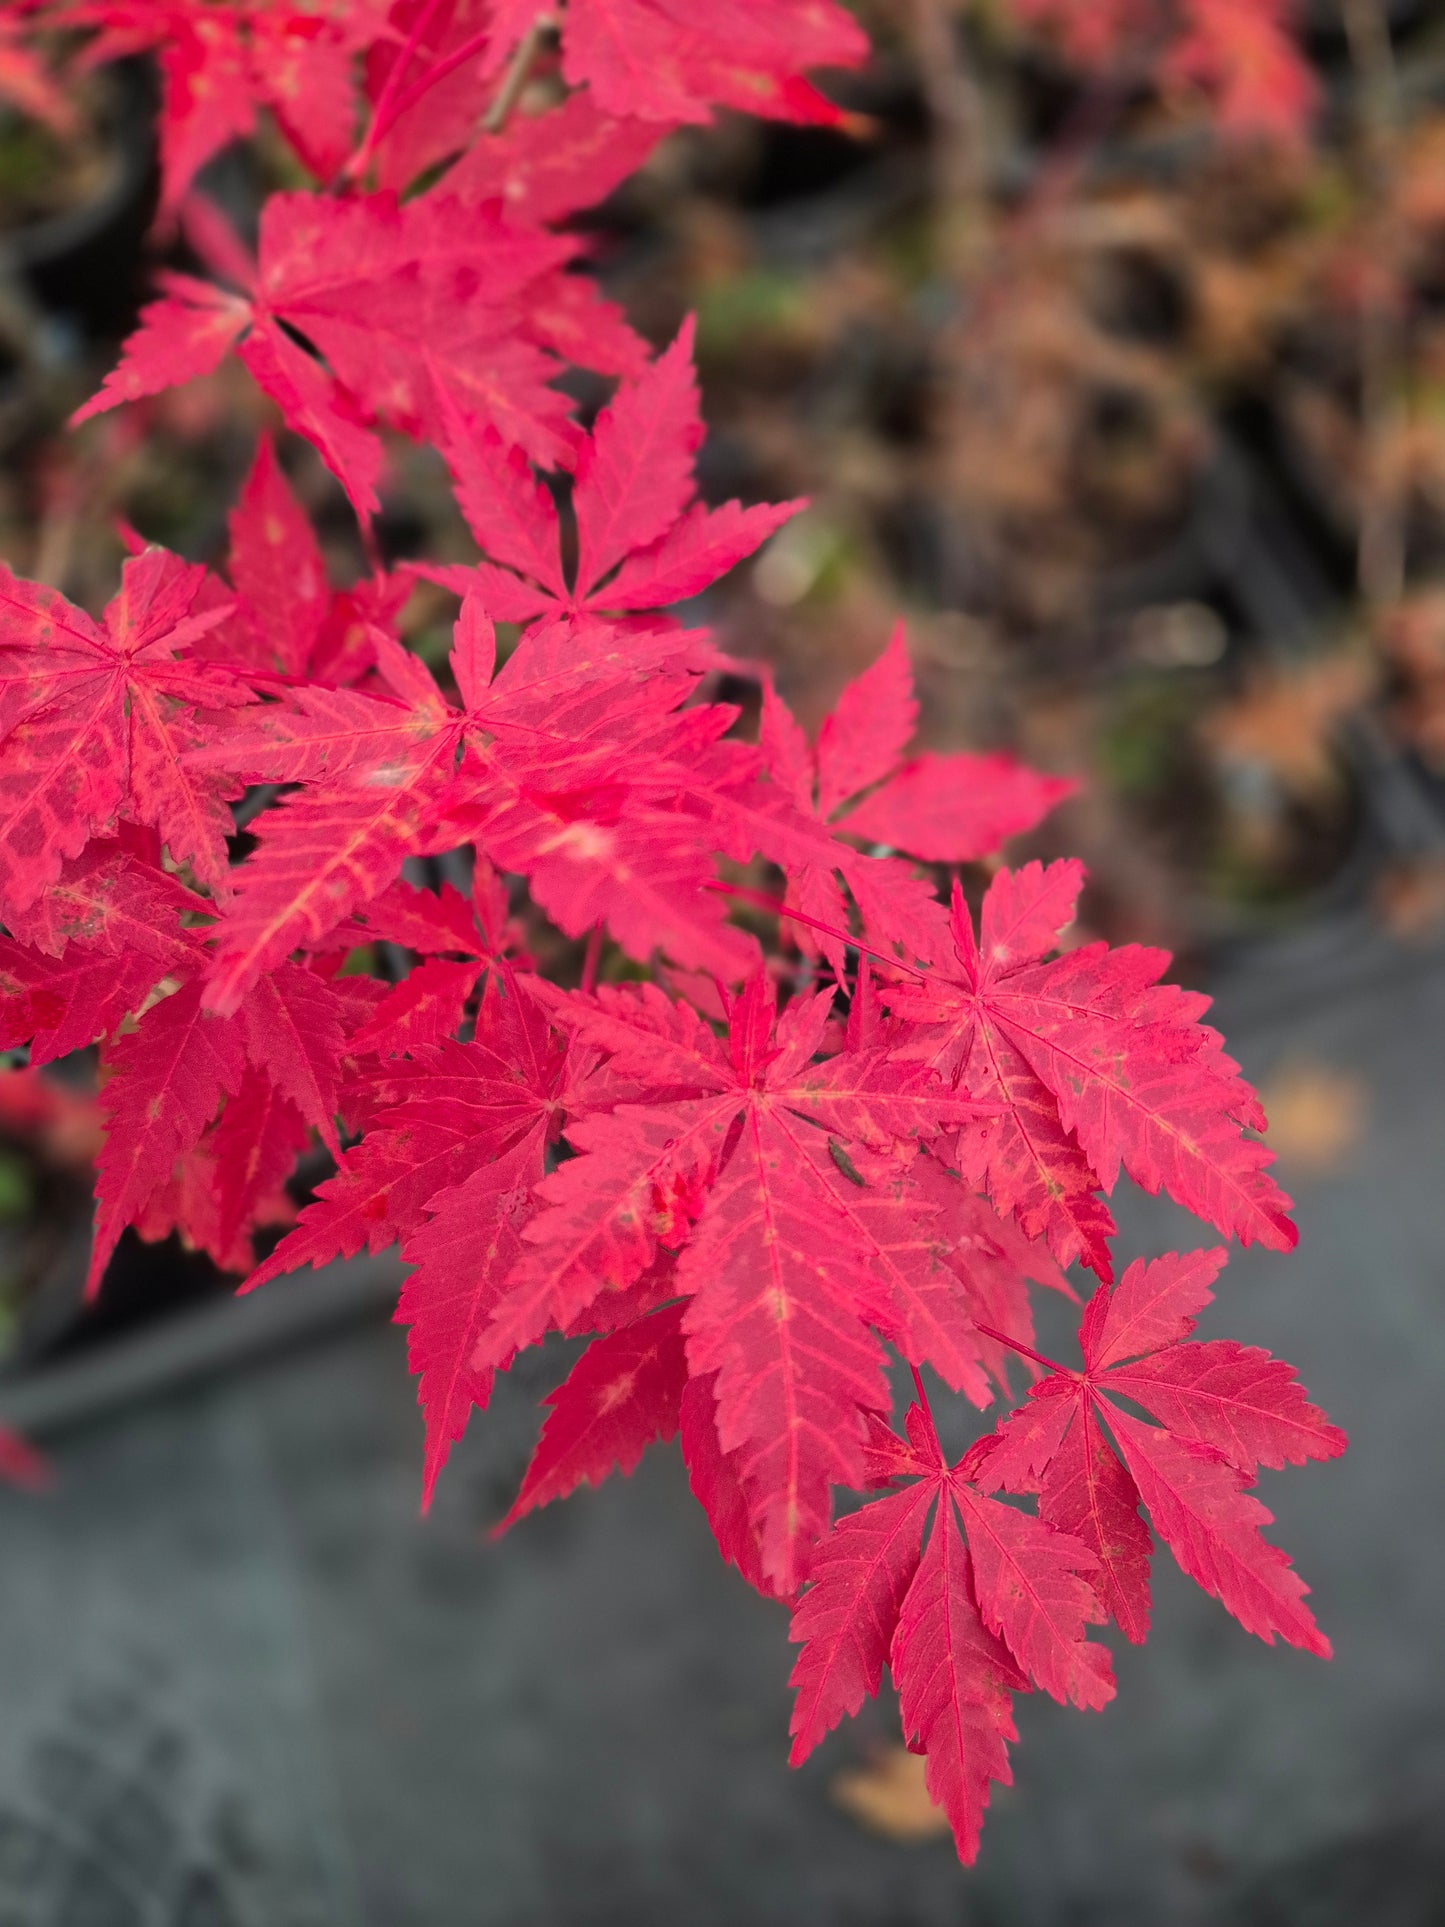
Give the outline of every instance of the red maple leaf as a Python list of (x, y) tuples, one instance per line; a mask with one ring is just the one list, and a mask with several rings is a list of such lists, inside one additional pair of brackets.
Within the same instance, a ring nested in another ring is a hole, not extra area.
[[(839, 832), (928, 862), (967, 863), (996, 853), (1006, 840), (1031, 828), (1076, 787), (1070, 780), (1040, 775), (1007, 755), (906, 753), (917, 729), (918, 709), (906, 643), (901, 624), (876, 662), (845, 687), (812, 747), (770, 684), (764, 686), (761, 742), (770, 771), (802, 810)], [(910, 864), (861, 854), (840, 843), (836, 862), (857, 902), (868, 934), (879, 944), (901, 943), (914, 957), (936, 958), (948, 955), (948, 925), (930, 883), (918, 877)], [(833, 871), (802, 865), (790, 872), (788, 900), (816, 923), (847, 930), (847, 908)], [(841, 969), (845, 946), (840, 936), (817, 935), (805, 925), (798, 940)]]
[(1165, 1193), (1219, 1229), (1281, 1251), (1297, 1242), (1287, 1199), (1267, 1173), (1273, 1154), (1243, 1131), (1264, 1129), (1263, 1113), (1216, 1034), (1199, 1021), (1210, 999), (1158, 982), (1170, 959), (1160, 950), (1093, 943), (1048, 961), (1073, 914), (1085, 872), (1076, 861), (999, 872), (984, 896), (978, 938), (957, 884), (950, 918), (955, 956), (920, 981), (884, 993), (895, 1011), (920, 1025), (904, 1048), (999, 1109), (959, 1134), (959, 1167), (1032, 1235), (1043, 1235), (1062, 1264), (1079, 1257), (1105, 1279), (1112, 1276), (1107, 1241), (1114, 1227), (1097, 1191), (1111, 1192), (1121, 1166), (1142, 1188)]
[(354, 56), (382, 26), (386, 10), (382, 0), (335, 0), (319, 6), (278, 4), (272, 0), (94, 0), (81, 0), (58, 9), (62, 19), (102, 29), (82, 56), (89, 66), (151, 50), (158, 54), (163, 88), (160, 118), (163, 215), (177, 211), (198, 170), (226, 146), (255, 132), (258, 108), (267, 108), (298, 157), (313, 174), (325, 179), (335, 174), (347, 157), (355, 135), (357, 93)]
[[(673, 122), (710, 120), (713, 103), (793, 121), (833, 123), (843, 118), (838, 109), (800, 76), (804, 67), (857, 65), (868, 53), (868, 41), (846, 11), (831, 0), (714, 0), (705, 11), (680, 0), (572, 0), (563, 23), (562, 72), (570, 87), (588, 86), (605, 112)], [(531, 0), (496, 0), (485, 67), (495, 72), (533, 25), (537, 11)]]
[(805, 504), (801, 501), (743, 508), (736, 500), (711, 511), (695, 501), (694, 456), (703, 434), (692, 354), (694, 327), (689, 319), (672, 345), (635, 380), (624, 382), (576, 456), (572, 508), (577, 530), (577, 558), (571, 582), (563, 563), (561, 521), (552, 495), (531, 474), (525, 451), (490, 429), (472, 434), (458, 417), (443, 444), (462, 511), (487, 560), (473, 566), (414, 565), (416, 572), (464, 594), (475, 589), (493, 619), (525, 622), (548, 612), (574, 615), (659, 608), (698, 593), (749, 554)]
[[(285, 963), (257, 981), (233, 1015), (221, 1016), (204, 1006), (199, 969), (173, 993), (163, 997), (101, 1050), (107, 1137), (98, 1161), (96, 1223), (86, 1290), (96, 1293), (121, 1232), (131, 1223), (156, 1227), (203, 1225), (198, 1243), (233, 1254), (250, 1213), (276, 1184), (255, 1185), (254, 1174), (232, 1173), (239, 1189), (230, 1205), (221, 1203), (218, 1181), (204, 1150), (196, 1167), (189, 1163), (223, 1106), (239, 1099), (249, 1068), (262, 1074), (270, 1093), (290, 1107), (302, 1126), (314, 1126), (333, 1150), (340, 1150), (334, 1119), (339, 1102), (339, 1066), (344, 1042), (341, 1001), (319, 976)], [(251, 1127), (232, 1119), (246, 1154), (273, 1170), (281, 1154), (265, 1134), (290, 1142), (297, 1127), (286, 1113), (276, 1109)], [(254, 1089), (242, 1102), (254, 1108), (262, 1095)]]
[(252, 693), (236, 671), (195, 660), (190, 647), (225, 617), (225, 605), (199, 607), (206, 571), (154, 548), (124, 564), (121, 588), (98, 623), (53, 591), (0, 571), (0, 909), (24, 911), (56, 880), (63, 862), (122, 821), (155, 827), (170, 850), (224, 903), (230, 890), (226, 840), (232, 826), (225, 798), (238, 792), (222, 766), (202, 771), (186, 760), (190, 751), (217, 735), (200, 713), (249, 704)]
[(471, 202), (499, 198), (511, 221), (532, 227), (558, 221), (580, 209), (593, 206), (642, 166), (669, 128), (656, 120), (614, 117), (601, 111), (591, 91), (581, 89), (547, 112), (514, 116), (502, 132), (475, 137), (445, 179), (445, 192)]
[[(1112, 1615), (1130, 1640), (1142, 1641), (1148, 1630), (1150, 1538), (1137, 1510), (1141, 1504), (1182, 1568), (1250, 1630), (1271, 1644), (1275, 1636), (1327, 1658), (1331, 1649), (1302, 1600), (1306, 1589), (1284, 1553), (1259, 1536), (1272, 1515), (1248, 1491), (1257, 1468), (1338, 1456), (1346, 1437), (1308, 1402), (1290, 1367), (1259, 1349), (1229, 1341), (1187, 1342), (1227, 1253), (1216, 1248), (1132, 1263), (1114, 1290), (1101, 1286), (1085, 1310), (1080, 1328), (1081, 1372), (1040, 1360), (1050, 1373), (1030, 1390), (1030, 1403), (1007, 1418), (968, 1454), (968, 1472), (986, 1489), (1040, 1491), (1040, 1516), (1083, 1540), (1100, 1558), (1099, 1590)], [(1161, 1426), (1146, 1425), (1117, 1404), (1120, 1397), (1143, 1407)]]
[(615, 1469), (630, 1474), (649, 1444), (671, 1438), (679, 1427), (687, 1370), (681, 1322), (683, 1306), (676, 1302), (592, 1340), (563, 1384), (546, 1397), (551, 1410), (513, 1506), (497, 1528), (499, 1533), (533, 1509), (567, 1496), (582, 1483), (598, 1484)]
[[(925, 1404), (914, 1404), (906, 1416), (907, 1442), (875, 1423), (869, 1443), (869, 1469), (875, 1483), (908, 1475), (917, 1483), (871, 1502), (839, 1521), (816, 1550), (808, 1589), (795, 1609), (790, 1637), (803, 1646), (794, 1668), (793, 1765), (800, 1764), (832, 1727), (878, 1691), (885, 1664), (893, 1673), (910, 1747), (926, 1755), (928, 1792), (948, 1816), (962, 1860), (974, 1860), (991, 1782), (1010, 1783), (1006, 1744), (1016, 1738), (1010, 1698), (1034, 1682), (1059, 1700), (1098, 1709), (1113, 1696), (1114, 1686), (1108, 1653), (1085, 1638), (1085, 1627), (1106, 1617), (1090, 1582), (1099, 1562), (1085, 1543), (979, 1492), (962, 1463), (948, 1465)], [(938, 1511), (925, 1549), (925, 1525), (936, 1499)]]
[(256, 270), (235, 294), (184, 274), (161, 275), (163, 298), (149, 305), (100, 391), (74, 415), (75, 421), (210, 372), (233, 347), (292, 429), (313, 442), (364, 518), (374, 512), (383, 451), (370, 425), (378, 421), (441, 444), (459, 419), (474, 434), (488, 426), (544, 461), (566, 466), (577, 443), (566, 397), (549, 385), (566, 356), (609, 373), (634, 373), (645, 359), (642, 345), (583, 280), (559, 272), (579, 246), (571, 239), (508, 225), (494, 204), (466, 205), (434, 192), (403, 204), (386, 192), (343, 200), (296, 192), (272, 195), (262, 210)]

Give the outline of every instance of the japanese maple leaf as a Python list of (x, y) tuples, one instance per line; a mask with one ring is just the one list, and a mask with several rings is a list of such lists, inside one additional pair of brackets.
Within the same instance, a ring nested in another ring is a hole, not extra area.
[(726, 924), (724, 903), (711, 891), (715, 850), (744, 861), (758, 848), (781, 861), (827, 849), (827, 838), (799, 821), (780, 790), (759, 780), (757, 752), (719, 739), (735, 712), (718, 706), (677, 709), (716, 657), (705, 637), (567, 621), (533, 628), (495, 676), (495, 636), (474, 595), (463, 607), (450, 664), (464, 708), (449, 705), (426, 667), (383, 634), (374, 636), (380, 670), (395, 696), (302, 687), (227, 739), (224, 759), (259, 777), (306, 785), (250, 824), (260, 846), (236, 876), (237, 905), (219, 933), (211, 1000), (229, 1009), (258, 974), (302, 944), (314, 947), (396, 878), (407, 854), (431, 854), (473, 840), (503, 872), (527, 875), (535, 902), (569, 935), (581, 936), (601, 921), (630, 953), (644, 958), (660, 947), (681, 962), (734, 979), (747, 971), (756, 953), (752, 942)]
[[(1181, 1567), (1250, 1630), (1271, 1644), (1275, 1636), (1327, 1658), (1331, 1649), (1302, 1600), (1306, 1589), (1284, 1553), (1259, 1536), (1272, 1515), (1248, 1491), (1257, 1468), (1338, 1456), (1346, 1437), (1309, 1403), (1290, 1366), (1261, 1350), (1229, 1341), (1187, 1342), (1227, 1253), (1216, 1248), (1132, 1263), (1115, 1289), (1099, 1287), (1079, 1326), (1084, 1369), (1076, 1371), (1041, 1360), (1050, 1373), (1031, 1389), (1030, 1400), (969, 1452), (968, 1469), (984, 1489), (1038, 1490), (1041, 1517), (1078, 1537), (1099, 1555), (1099, 1592), (1127, 1637), (1142, 1642), (1149, 1628), (1151, 1538), (1137, 1511), (1141, 1503)], [(1150, 1427), (1119, 1405), (1122, 1397), (1161, 1422)]]
[[(1106, 1617), (1090, 1582), (1099, 1562), (1085, 1543), (979, 1492), (962, 1465), (948, 1466), (925, 1406), (914, 1404), (906, 1417), (907, 1442), (875, 1423), (868, 1456), (873, 1482), (911, 1476), (917, 1483), (871, 1502), (839, 1521), (817, 1549), (808, 1589), (795, 1609), (790, 1637), (803, 1647), (795, 1666), (792, 1765), (800, 1764), (832, 1727), (878, 1691), (885, 1664), (893, 1673), (909, 1745), (927, 1756), (926, 1784), (933, 1799), (947, 1813), (964, 1863), (974, 1860), (991, 1782), (1011, 1783), (1006, 1744), (1015, 1739), (1010, 1694), (1029, 1690), (1029, 1679), (1059, 1700), (1097, 1710), (1114, 1695), (1108, 1652), (1085, 1639), (1085, 1627)], [(925, 1548), (925, 1526), (936, 1500), (938, 1510)]]
[(227, 567), (237, 606), (221, 636), (230, 658), (299, 677), (308, 674), (333, 602), (319, 541), (276, 459), (271, 437), (261, 434), (253, 463), (229, 521), (230, 540)]
[(595, 205), (640, 168), (667, 131), (667, 125), (651, 119), (618, 118), (602, 112), (590, 90), (578, 90), (547, 112), (514, 115), (501, 133), (483, 133), (465, 143), (465, 151), (445, 177), (445, 193), (469, 202), (498, 198), (514, 223), (536, 226), (557, 221), (581, 209)]
[[(562, 74), (571, 87), (588, 86), (605, 112), (673, 122), (707, 122), (714, 103), (792, 121), (834, 123), (842, 118), (838, 109), (800, 76), (806, 67), (858, 65), (867, 55), (868, 42), (845, 9), (829, 0), (714, 0), (704, 11), (682, 0), (571, 0), (562, 27)], [(493, 40), (484, 62), (488, 71), (498, 70), (537, 17), (532, 0), (500, 0), (493, 10)]]
[(370, 426), (375, 420), (439, 443), (456, 419), (478, 434), (487, 425), (540, 460), (566, 466), (577, 441), (566, 398), (548, 384), (561, 369), (559, 353), (614, 374), (641, 366), (643, 347), (584, 280), (559, 273), (579, 245), (571, 239), (507, 225), (494, 203), (469, 207), (433, 193), (403, 204), (387, 192), (341, 200), (296, 192), (272, 195), (261, 212), (256, 274), (235, 294), (183, 274), (162, 275), (163, 298), (147, 307), (116, 368), (73, 421), (210, 372), (233, 346), (290, 428), (313, 442), (364, 518), (374, 511), (383, 451)]
[(180, 1158), (168, 1181), (152, 1194), (133, 1222), (140, 1238), (153, 1243), (177, 1231), (189, 1247), (207, 1252), (221, 1271), (247, 1273), (256, 1262), (250, 1234), (259, 1228), (290, 1224), (296, 1211), (283, 1186), (311, 1135), (304, 1118), (263, 1072), (247, 1064), (238, 1091), (226, 1099), (220, 1117), (205, 1128), (196, 1144)]
[(269, 108), (291, 148), (314, 175), (329, 179), (345, 161), (355, 133), (356, 99), (353, 56), (382, 25), (386, 9), (375, 0), (355, 4), (287, 5), (261, 0), (82, 0), (59, 11), (78, 24), (102, 28), (83, 56), (88, 65), (152, 50), (158, 55), (163, 89), (160, 123), (162, 214), (175, 213), (199, 169), (231, 142), (254, 133), (259, 108)]
[(474, 586), (494, 619), (524, 621), (546, 614), (657, 609), (697, 593), (755, 550), (768, 535), (806, 505), (801, 501), (744, 508), (734, 501), (712, 511), (695, 501), (694, 456), (703, 434), (692, 354), (694, 327), (689, 319), (671, 346), (637, 379), (623, 383), (576, 456), (572, 505), (577, 531), (576, 565), (570, 583), (563, 562), (560, 518), (551, 494), (530, 473), (525, 452), (494, 431), (468, 433), (458, 418), (443, 444), (462, 511), (487, 560), (471, 568), (415, 565), (418, 573), (465, 592)]
[(567, 1496), (583, 1483), (599, 1484), (615, 1469), (630, 1474), (649, 1444), (670, 1439), (678, 1430), (687, 1375), (681, 1303), (671, 1304), (592, 1340), (565, 1381), (545, 1399), (550, 1412), (514, 1503), (496, 1530), (500, 1532), (533, 1509)]
[(959, 1081), (972, 1095), (1000, 1106), (997, 1114), (964, 1128), (958, 1144), (959, 1168), (1032, 1235), (1043, 1235), (1061, 1264), (1077, 1257), (1108, 1279), (1111, 1220), (1096, 1191), (1111, 1192), (1121, 1167), (1146, 1190), (1165, 1193), (1221, 1230), (1280, 1251), (1298, 1242), (1286, 1198), (1267, 1173), (1273, 1154), (1243, 1131), (1264, 1129), (1263, 1112), (1215, 1033), (1199, 1021), (1210, 1000), (1158, 981), (1170, 959), (1160, 950), (1094, 943), (1047, 961), (1073, 916), (1085, 873), (1076, 861), (999, 872), (984, 897), (978, 937), (957, 884), (950, 915), (954, 954), (920, 981), (885, 992), (894, 1011), (920, 1024), (916, 1037), (901, 1047)]
[[(993, 855), (1008, 838), (1028, 830), (1076, 787), (1070, 780), (1040, 775), (1005, 754), (905, 754), (917, 728), (918, 708), (906, 643), (901, 624), (876, 662), (846, 686), (811, 747), (771, 684), (764, 687), (761, 741), (770, 771), (801, 808), (837, 832), (929, 862), (967, 862)], [(840, 843), (836, 862), (859, 904), (869, 934), (882, 945), (901, 941), (915, 956), (935, 958), (948, 955), (948, 925), (931, 887), (905, 863), (863, 856)], [(833, 872), (811, 865), (789, 874), (789, 900), (814, 920), (841, 932), (847, 929), (847, 908)], [(840, 969), (845, 949), (840, 936), (817, 938), (805, 924), (798, 941), (821, 950)]]
[(0, 1051), (28, 1045), (31, 1066), (38, 1067), (85, 1047), (116, 1030), (155, 986), (158, 972), (154, 957), (131, 952), (118, 958), (105, 948), (82, 943), (69, 943), (58, 960), (30, 946), (0, 936)]
[(418, 1050), (411, 1059), (377, 1068), (342, 1098), (348, 1123), (365, 1134), (341, 1154), (339, 1173), (318, 1187), (316, 1200), (302, 1211), (297, 1226), (245, 1283), (249, 1291), (304, 1264), (319, 1266), (362, 1249), (377, 1253), (421, 1227), (428, 1202), (524, 1141), (531, 1149), (534, 1177), (542, 1176), (542, 1151), (559, 1130), (561, 1109), (577, 1099), (572, 1089), (576, 1058), (549, 1031), (548, 1021), (509, 975), (490, 979), (479, 1010), (475, 1038)]
[(10, 936), (56, 958), (64, 956), (68, 946), (81, 945), (112, 958), (140, 957), (150, 961), (153, 982), (169, 971), (187, 975), (201, 967), (203, 926), (183, 925), (182, 918), (213, 917), (213, 906), (187, 889), (159, 864), (159, 847), (150, 861), (126, 837), (94, 839), (78, 857), (69, 861), (43, 895), (23, 909), (9, 908), (6, 918)]
[[(495, 1365), (554, 1325), (567, 1327), (606, 1291), (627, 1290), (662, 1249), (677, 1250), (676, 1290), (691, 1301), (684, 1321), (691, 1373), (713, 1374), (722, 1448), (734, 1459), (760, 1541), (763, 1572), (784, 1592), (793, 1590), (805, 1568), (808, 1546), (827, 1525), (830, 1483), (855, 1484), (862, 1471), (863, 1413), (887, 1408), (882, 1352), (871, 1326), (891, 1334), (945, 1266), (942, 1240), (927, 1237), (928, 1206), (906, 1189), (860, 1183), (851, 1153), (946, 1128), (949, 1095), (937, 1080), (901, 1074), (883, 1052), (844, 1054), (815, 1066), (831, 999), (827, 995), (794, 1003), (774, 1022), (773, 992), (759, 975), (730, 1003), (726, 1050), (691, 1012), (653, 992), (604, 994), (561, 1011), (582, 1037), (613, 1053), (614, 1067), (670, 1091), (670, 1103), (627, 1104), (566, 1127), (577, 1155), (537, 1187), (544, 1210), (524, 1231), (525, 1246), (473, 1357), (478, 1368)], [(954, 1283), (955, 1322), (968, 1317)]]
[(125, 563), (121, 588), (98, 623), (54, 591), (0, 571), (0, 908), (24, 911), (56, 880), (63, 862), (123, 821), (154, 826), (170, 850), (224, 903), (230, 890), (225, 838), (232, 827), (225, 798), (239, 792), (222, 768), (201, 771), (187, 762), (187, 753), (216, 735), (202, 713), (248, 704), (252, 694), (235, 673), (193, 659), (189, 646), (225, 617), (225, 605), (196, 610), (206, 573), (157, 548)]
[(210, 0), (86, 0), (66, 11), (79, 23), (98, 23), (103, 33), (84, 51), (87, 65), (152, 50), (161, 58), (160, 157), (162, 215), (174, 213), (198, 171), (224, 147), (255, 132), (257, 108), (270, 108), (280, 130), (308, 170), (327, 180), (345, 160), (355, 134), (356, 94), (353, 55), (380, 28), (383, 9), (374, 0), (325, 6), (277, 6), (276, 0), (236, 0), (219, 7)]
[[(127, 1224), (142, 1223), (151, 1204), (175, 1181), (178, 1167), (194, 1152), (226, 1099), (236, 1099), (249, 1066), (263, 1074), (272, 1090), (339, 1151), (334, 1118), (340, 1100), (339, 1067), (344, 1038), (339, 1000), (324, 980), (297, 966), (284, 964), (258, 981), (234, 1014), (222, 1017), (204, 1007), (199, 973), (143, 1012), (133, 1030), (122, 1033), (101, 1052), (108, 1135), (97, 1165), (96, 1223), (86, 1290), (97, 1292), (116, 1243)], [(184, 1222), (194, 1205), (167, 1208), (167, 1218)], [(178, 1196), (183, 1199), (193, 1175), (182, 1171)]]

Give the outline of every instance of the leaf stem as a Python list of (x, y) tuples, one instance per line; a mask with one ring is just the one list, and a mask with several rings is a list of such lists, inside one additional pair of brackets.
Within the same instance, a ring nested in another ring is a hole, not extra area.
[(580, 989), (584, 995), (590, 995), (595, 986), (600, 958), (603, 933), (603, 925), (600, 919), (593, 926), (588, 936), (583, 965)]
[(342, 170), (342, 179), (349, 182), (360, 178), (380, 141), (397, 117), (394, 104), (406, 74), (426, 33), (432, 24), (444, 0), (425, 0), (387, 76), (373, 109), (370, 121), (363, 139)]
[(857, 938), (805, 913), (788, 908), (783, 902), (745, 886), (731, 884), (716, 878), (703, 887), (744, 900), (784, 918), (801, 923), (823, 934), (828, 935), (891, 969), (902, 971), (922, 981), (927, 981), (926, 973), (869, 947)]
[(1066, 1377), (1078, 1377), (1077, 1373), (1040, 1353), (1028, 1345), (976, 1320), (973, 1325), (977, 1331), (1052, 1372)]

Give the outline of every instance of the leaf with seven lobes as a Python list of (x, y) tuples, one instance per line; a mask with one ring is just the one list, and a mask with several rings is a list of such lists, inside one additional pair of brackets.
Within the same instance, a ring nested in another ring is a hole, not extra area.
[[(1325, 1657), (1331, 1649), (1302, 1601), (1306, 1590), (1284, 1554), (1259, 1536), (1272, 1515), (1247, 1491), (1257, 1468), (1334, 1457), (1345, 1449), (1345, 1436), (1308, 1402), (1290, 1367), (1262, 1351), (1230, 1341), (1186, 1342), (1227, 1254), (1219, 1248), (1135, 1262), (1112, 1291), (1102, 1285), (1085, 1310), (1079, 1333), (1085, 1366), (1080, 1374), (1057, 1368), (1032, 1389), (1029, 1402), (974, 1448), (966, 1461), (971, 1474), (987, 1489), (1040, 1490), (1040, 1516), (1080, 1537), (1100, 1557), (1100, 1592), (1127, 1636), (1142, 1641), (1149, 1621), (1149, 1539), (1136, 1511), (1141, 1502), (1182, 1568), (1250, 1630), (1271, 1644), (1275, 1636)], [(1161, 1425), (1149, 1426), (1118, 1406), (1120, 1396), (1143, 1407)]]
[[(817, 1550), (809, 1587), (795, 1609), (791, 1637), (803, 1647), (794, 1669), (793, 1764), (799, 1764), (832, 1727), (878, 1690), (885, 1664), (892, 1670), (910, 1743), (928, 1756), (928, 1789), (949, 1816), (962, 1858), (973, 1859), (991, 1781), (1010, 1779), (1005, 1744), (1014, 1737), (1009, 1695), (1028, 1688), (1029, 1678), (1059, 1699), (1098, 1709), (1114, 1692), (1108, 1654), (1085, 1638), (1085, 1626), (1105, 1617), (1089, 1581), (1098, 1561), (1083, 1543), (976, 1491), (960, 1466), (948, 1466), (925, 1408), (914, 1405), (907, 1414), (907, 1443), (877, 1426), (869, 1445), (875, 1475), (916, 1477), (916, 1485), (873, 1501), (839, 1522)], [(937, 1512), (925, 1550), (925, 1521), (936, 1500)]]

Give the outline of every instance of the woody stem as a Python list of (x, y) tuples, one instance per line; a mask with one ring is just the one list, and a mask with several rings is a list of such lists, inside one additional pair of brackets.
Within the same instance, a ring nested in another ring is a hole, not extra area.
[(540, 12), (516, 49), (497, 94), (483, 118), (482, 131), (487, 134), (497, 134), (503, 130), (525, 87), (540, 48), (547, 35), (557, 24), (556, 17), (548, 12)]

